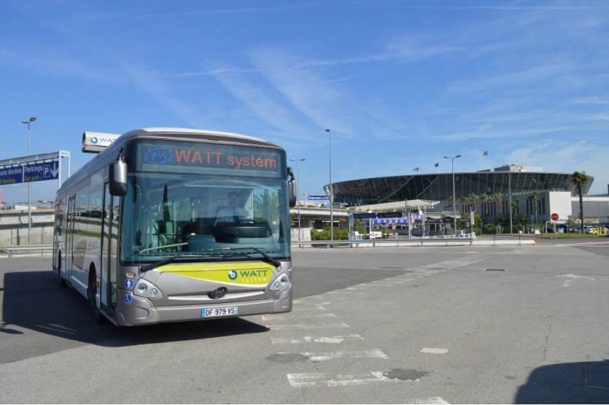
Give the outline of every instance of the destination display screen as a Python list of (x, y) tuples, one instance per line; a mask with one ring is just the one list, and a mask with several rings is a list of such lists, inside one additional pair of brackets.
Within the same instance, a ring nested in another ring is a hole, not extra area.
[(146, 141), (137, 145), (137, 170), (161, 172), (210, 173), (270, 177), (285, 177), (285, 160), (283, 152), (276, 149), (234, 145), (225, 145), (189, 142), (153, 141)]

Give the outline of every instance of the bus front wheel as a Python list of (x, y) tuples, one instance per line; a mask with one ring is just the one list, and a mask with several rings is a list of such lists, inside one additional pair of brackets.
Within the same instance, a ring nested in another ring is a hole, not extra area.
[(97, 306), (96, 302), (97, 286), (97, 282), (96, 269), (92, 263), (89, 270), (88, 283), (88, 287), (87, 292), (88, 300), (92, 308), (95, 321), (100, 324), (103, 323), (103, 316), (100, 310)]
[(62, 260), (62, 256), (60, 251), (58, 255), (57, 274), (57, 279), (60, 287), (66, 287), (66, 282), (61, 276)]

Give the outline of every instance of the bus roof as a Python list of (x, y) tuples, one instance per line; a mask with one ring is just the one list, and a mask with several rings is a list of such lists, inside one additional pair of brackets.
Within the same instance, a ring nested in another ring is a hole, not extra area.
[(191, 129), (187, 128), (175, 127), (151, 127), (147, 128), (142, 128), (141, 131), (149, 133), (163, 133), (186, 134), (193, 134), (208, 135), (220, 137), (233, 137), (243, 139), (256, 141), (265, 143), (269, 143), (259, 138), (258, 138), (236, 133), (211, 130)]
[(170, 136), (165, 139), (170, 140), (172, 135), (183, 140), (206, 140), (214, 142), (240, 142), (247, 144), (270, 147), (284, 150), (281, 146), (262, 139), (236, 133), (207, 130), (183, 128), (163, 127), (151, 127), (132, 130), (122, 134), (104, 148), (100, 150), (98, 155), (85, 164), (73, 174), (68, 177), (58, 191), (62, 191), (66, 188), (82, 180), (103, 166), (108, 164), (112, 161), (117, 159), (118, 155), (113, 152), (118, 152), (126, 142), (135, 138), (157, 138), (165, 136)]

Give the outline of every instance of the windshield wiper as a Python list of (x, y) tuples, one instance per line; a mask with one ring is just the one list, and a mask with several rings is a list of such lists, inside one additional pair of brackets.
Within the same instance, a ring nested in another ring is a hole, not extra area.
[[(208, 257), (219, 254), (224, 251), (245, 250), (251, 250), (261, 255), (264, 261), (272, 264), (276, 267), (280, 267), (282, 263), (273, 258), (258, 248), (252, 247), (232, 247), (234, 248), (216, 249), (210, 249), (206, 251), (202, 251), (201, 254), (189, 254), (175, 255), (162, 260), (140, 266), (139, 272), (145, 272), (171, 263), (180, 258), (199, 258)], [(252, 257), (246, 253), (244, 253), (248, 257)]]
[[(280, 267), (281, 266), (281, 262), (273, 258), (260, 249), (253, 247), (233, 247), (229, 248), (226, 248), (231, 251), (236, 250), (252, 250), (261, 255), (265, 261), (272, 264), (276, 267)], [(246, 252), (246, 256), (250, 257), (252, 256), (248, 256)]]
[(179, 256), (176, 255), (159, 261), (147, 264), (141, 266), (139, 270), (141, 272), (146, 272), (155, 268), (163, 266), (168, 264), (176, 260)]

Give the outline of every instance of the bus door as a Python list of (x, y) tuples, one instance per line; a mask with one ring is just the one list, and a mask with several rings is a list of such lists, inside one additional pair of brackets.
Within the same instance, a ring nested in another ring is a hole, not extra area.
[(102, 308), (111, 313), (114, 312), (116, 305), (116, 286), (117, 270), (118, 232), (118, 207), (114, 205), (119, 201), (110, 195), (108, 183), (104, 184), (102, 235), (101, 258), (102, 267), (101, 275), (101, 302)]
[(67, 226), (65, 230), (66, 249), (65, 252), (65, 266), (66, 276), (68, 281), (73, 274), (74, 250), (74, 243), (75, 225), (76, 219), (75, 204), (76, 196), (74, 195), (68, 198), (67, 217)]

